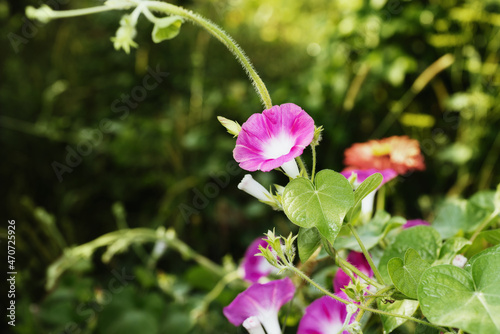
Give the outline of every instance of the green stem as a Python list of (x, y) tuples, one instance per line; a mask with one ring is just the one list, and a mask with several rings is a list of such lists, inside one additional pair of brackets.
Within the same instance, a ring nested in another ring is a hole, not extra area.
[(490, 216), (486, 217), (476, 230), (470, 240), (472, 244), (474, 241), (483, 229), (484, 229), (488, 226), (490, 222), (500, 214), (500, 210), (496, 209)]
[(385, 186), (383, 186), (378, 190), (377, 194), (376, 211), (380, 211), (385, 209), (385, 197), (386, 193)]
[(364, 305), (360, 305), (344, 299), (339, 297), (332, 293), (327, 290), (315, 282), (300, 270), (293, 266), (287, 267), (294, 272), (303, 279), (323, 293), (328, 296), (336, 300), (345, 304), (352, 304), (358, 308), (367, 312), (377, 313), (382, 315), (396, 317), (401, 318), (423, 324), (437, 329), (443, 332), (447, 332), (447, 330), (441, 327), (432, 324), (425, 321), (408, 316), (397, 314), (392, 313), (376, 309), (371, 308)]
[(311, 145), (312, 153), (312, 160), (313, 158), (312, 164), (311, 181), (311, 182), (315, 182), (314, 181), (316, 166), (316, 154), (315, 145)]
[(259, 75), (258, 75), (250, 61), (241, 48), (227, 33), (214, 23), (191, 11), (177, 6), (166, 3), (155, 1), (141, 1), (142, 4), (152, 10), (154, 10), (169, 14), (181, 16), (199, 25), (205, 29), (226, 46), (236, 57), (247, 73), (260, 97), (262, 102), (267, 109), (272, 108), (272, 102), (270, 96), (266, 87)]
[[(361, 309), (357, 315), (355, 319), (355, 321), (360, 322), (363, 315), (364, 315), (365, 311), (366, 310)], [(372, 297), (368, 297), (364, 305), (365, 307), (369, 307), (371, 304), (376, 298)]]
[(26, 14), (28, 18), (33, 19), (37, 19), (43, 22), (47, 22), (54, 19), (73, 17), (81, 16), (110, 11), (116, 9), (109, 6), (99, 6), (81, 9), (67, 10), (59, 11), (55, 11), (45, 5), (38, 9), (28, 6), (26, 10)]
[(375, 286), (380, 289), (384, 287), (384, 286), (374, 280), (370, 278), (353, 265), (346, 260), (337, 255), (336, 259), (340, 267), (345, 267), (355, 273), (360, 277), (370, 284)]
[(357, 232), (353, 226), (349, 223), (348, 225), (353, 235), (356, 239), (361, 249), (373, 272), (377, 280), (378, 281), (383, 285), (385, 285), (384, 281), (380, 273), (377, 268), (374, 264), (372, 259), (365, 247)]

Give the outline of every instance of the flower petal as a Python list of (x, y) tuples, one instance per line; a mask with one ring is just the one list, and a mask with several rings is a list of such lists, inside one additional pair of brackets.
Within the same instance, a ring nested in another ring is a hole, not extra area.
[[(346, 305), (328, 296), (324, 296), (314, 301), (306, 308), (305, 313), (299, 324), (297, 334), (337, 334), (342, 327), (347, 316), (347, 312)], [(348, 299), (346, 295), (343, 292), (334, 294), (342, 298)], [(350, 319), (349, 323), (354, 322), (354, 314)], [(348, 334), (348, 331), (343, 331), (342, 334)]]
[(291, 300), (295, 292), (295, 288), (292, 282), (288, 277), (283, 279), (274, 281), (264, 284), (255, 283), (236, 297), (228, 306), (223, 309), (223, 312), (226, 317), (233, 325), (238, 326), (244, 322), (248, 318), (252, 316), (256, 316), (268, 333), (270, 328), (275, 328), (278, 321), (277, 316), (281, 306)]
[(428, 225), (426, 226), (432, 225), (428, 222), (420, 219), (416, 219), (412, 220), (407, 220), (407, 222), (401, 227), (404, 229), (405, 229), (420, 225)]

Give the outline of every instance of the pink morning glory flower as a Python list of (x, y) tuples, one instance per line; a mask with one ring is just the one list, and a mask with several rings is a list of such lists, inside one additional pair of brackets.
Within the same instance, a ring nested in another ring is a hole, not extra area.
[(430, 224), (429, 222), (419, 219), (416, 219), (412, 220), (407, 220), (407, 222), (401, 227), (404, 229), (405, 229), (420, 225), (425, 225), (429, 226)]
[(228, 306), (223, 309), (223, 312), (226, 317), (233, 325), (237, 326), (241, 325), (244, 321), (251, 317), (256, 317), (265, 329), (268, 334), (280, 334), (281, 331), (278, 319), (278, 311), (284, 304), (291, 300), (295, 292), (295, 288), (292, 282), (288, 277), (283, 279), (272, 281), (268, 283), (264, 284), (255, 283), (236, 297)]
[(255, 254), (260, 254), (259, 245), (265, 248), (269, 245), (263, 238), (259, 237), (253, 241), (247, 249), (245, 253), (242, 265), (244, 272), (244, 279), (253, 283), (257, 282), (263, 277), (265, 277), (274, 272), (277, 272), (277, 268), (273, 266), (262, 256), (255, 256)]
[(315, 130), (314, 121), (303, 109), (296, 105), (291, 103), (287, 103), (279, 106), (274, 106), (270, 109), (265, 110), (259, 114), (253, 114), (242, 126), (236, 142), (236, 146), (233, 152), (233, 156), (242, 169), (250, 171), (260, 170), (266, 172), (276, 168), (281, 167), (289, 177), (294, 178), (299, 175), (299, 171), (294, 159), (302, 154), (304, 149), (312, 142)]
[[(370, 266), (363, 253), (351, 251), (348, 256), (346, 260), (353, 265), (363, 273), (367, 276), (371, 278), (373, 277), (373, 272)], [(349, 276), (340, 268), (337, 272), (334, 279), (334, 292), (340, 292), (342, 288), (348, 285), (351, 280)], [(353, 273), (355, 277), (359, 277), (354, 273)]]
[[(297, 334), (338, 334), (343, 327), (348, 315), (346, 303), (344, 304), (328, 296), (324, 296), (312, 302), (307, 308), (299, 324)], [(347, 300), (350, 300), (343, 292), (335, 293), (337, 296)], [(348, 321), (348, 325), (354, 322), (355, 315), (353, 314)], [(348, 330), (344, 330), (341, 334), (349, 334)]]

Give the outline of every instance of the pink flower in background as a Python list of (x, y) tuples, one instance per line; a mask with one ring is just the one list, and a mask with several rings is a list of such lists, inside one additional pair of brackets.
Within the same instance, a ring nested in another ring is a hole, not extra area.
[(416, 219), (412, 220), (407, 220), (407, 222), (401, 227), (404, 229), (405, 229), (420, 225), (425, 225), (429, 226), (430, 224), (429, 222), (419, 219)]
[(251, 317), (256, 317), (263, 326), (268, 334), (280, 334), (281, 331), (278, 319), (278, 311), (283, 305), (292, 299), (295, 292), (295, 287), (288, 277), (283, 279), (274, 281), (264, 284), (255, 283), (236, 297), (228, 306), (223, 309), (223, 312), (226, 317), (233, 325), (238, 326), (242, 324), (245, 320)]
[(279, 167), (283, 168), (289, 177), (295, 178), (299, 175), (299, 171), (294, 159), (302, 154), (305, 147), (309, 145), (313, 139), (315, 127), (314, 121), (303, 109), (296, 105), (291, 103), (287, 103), (264, 110), (261, 114), (254, 114), (244, 123), (238, 136), (233, 154), (234, 158), (239, 164), (241, 168), (250, 171), (260, 170), (266, 172)]
[(365, 143), (358, 143), (354, 144), (344, 152), (345, 158), (344, 163), (348, 166), (359, 169), (366, 169), (375, 168), (379, 170), (388, 169), (392, 169), (401, 175), (414, 170), (425, 170), (424, 158), (421, 153), (418, 141), (405, 136), (394, 136), (377, 140), (371, 140)]
[[(346, 260), (353, 265), (363, 273), (367, 276), (371, 278), (373, 277), (373, 272), (370, 266), (363, 253), (351, 251), (348, 256)], [(341, 289), (348, 285), (351, 280), (349, 276), (340, 268), (337, 272), (334, 279), (334, 290), (336, 293), (341, 291)], [(353, 273), (355, 277), (359, 277), (354, 273)]]
[(244, 279), (253, 283), (258, 282), (260, 278), (265, 277), (274, 272), (277, 272), (277, 269), (270, 264), (268, 262), (264, 257), (254, 255), (260, 253), (259, 244), (265, 248), (269, 245), (263, 238), (259, 237), (260, 238), (255, 239), (246, 250), (242, 264), (244, 271)]
[[(348, 314), (346, 305), (328, 296), (324, 296), (312, 302), (307, 308), (299, 324), (297, 334), (338, 334), (344, 324)], [(350, 300), (343, 292), (335, 293), (337, 296), (347, 300)], [(353, 322), (355, 317), (354, 313), (349, 320), (349, 324)], [(349, 331), (342, 331), (342, 334), (349, 334)]]

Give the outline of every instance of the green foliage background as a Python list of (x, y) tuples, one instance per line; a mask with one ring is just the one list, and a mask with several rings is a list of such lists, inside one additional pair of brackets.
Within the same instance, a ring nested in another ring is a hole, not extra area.
[[(156, 45), (150, 39), (151, 24), (141, 19), (136, 40), (140, 46), (129, 55), (114, 50), (110, 40), (118, 26), (120, 12), (53, 21), (43, 26), (26, 21), (23, 8), (38, 1), (0, 1), (2, 46), (1, 59), (0, 119), (2, 198), (0, 209), (6, 219), (16, 219), (17, 319), (16, 333), (62, 333), (67, 323), (77, 323), (81, 333), (127, 333), (238, 332), (221, 316), (221, 310), (239, 289), (228, 289), (211, 306), (197, 324), (190, 324), (189, 313), (214, 285), (214, 277), (170, 251), (152, 268), (142, 261), (141, 254), (151, 251), (152, 245), (128, 251), (103, 265), (98, 251), (93, 261), (78, 264), (51, 290), (45, 291), (46, 269), (70, 247), (88, 242), (108, 232), (129, 227), (173, 227), (187, 244), (218, 263), (228, 253), (238, 262), (249, 242), (273, 226), (283, 235), (293, 229), (282, 214), (275, 213), (236, 188), (244, 172), (228, 174), (235, 140), (216, 122), (217, 114), (241, 122), (263, 108), (241, 68), (222, 45), (200, 29), (186, 22), (175, 39)], [(275, 104), (293, 102), (304, 108), (326, 130), (318, 150), (318, 167), (342, 170), (343, 151), (353, 143), (393, 135), (407, 135), (420, 141), (428, 170), (401, 178), (387, 195), (388, 212), (406, 217), (433, 220), (433, 211), (445, 197), (467, 197), (479, 190), (492, 188), (499, 183), (500, 107), (500, 0), (440, 0), (418, 1), (380, 0), (286, 0), (175, 1), (221, 25), (243, 47), (266, 83)], [(98, 130), (104, 118), (112, 122), (111, 132), (102, 134), (102, 141), (59, 181), (51, 165), (56, 161), (66, 165), (67, 147), (78, 149), (89, 131)], [(168, 76), (125, 116), (122, 102), (114, 103), (143, 83), (149, 67), (168, 72)], [(136, 278), (102, 307), (98, 304), (113, 277), (114, 270), (132, 273)], [(203, 193), (223, 175), (230, 175), (229, 185), (218, 188), (196, 209), (197, 192)], [(265, 184), (286, 182), (278, 173), (256, 173), (256, 178)], [(97, 5), (97, 1), (59, 1), (61, 10)], [(197, 211), (186, 219), (181, 209), (187, 205)], [(2, 240), (6, 235), (6, 224), (2, 224)], [(161, 282), (173, 282), (168, 290)]]

